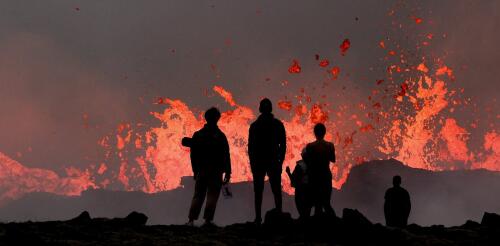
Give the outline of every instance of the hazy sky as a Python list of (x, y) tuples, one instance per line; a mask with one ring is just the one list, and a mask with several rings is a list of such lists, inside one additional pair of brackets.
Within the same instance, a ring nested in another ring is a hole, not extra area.
[[(240, 104), (256, 107), (259, 99), (265, 96), (275, 100), (296, 94), (301, 87), (309, 88), (324, 79), (314, 59), (315, 53), (330, 59), (343, 69), (343, 75), (330, 90), (336, 90), (345, 85), (357, 88), (360, 95), (385, 73), (385, 66), (380, 60), (386, 51), (377, 48), (378, 42), (392, 33), (391, 20), (387, 14), (398, 1), (271, 0), (253, 1), (216, 0), (208, 1), (166, 0), (148, 1), (128, 0), (88, 1), (65, 1), (55, 0), (33, 1), (0, 1), (0, 151), (31, 167), (47, 167), (60, 171), (63, 166), (74, 165), (83, 167), (98, 156), (97, 139), (113, 131), (119, 122), (152, 122), (149, 112), (163, 107), (151, 104), (156, 96), (182, 99), (195, 108), (204, 109), (213, 104), (225, 105), (221, 99), (204, 95), (214, 85), (221, 85), (233, 93)], [(440, 54), (448, 53), (446, 63), (454, 68), (458, 85), (481, 106), (492, 104), (499, 90), (500, 62), (500, 2), (496, 1), (408, 1), (402, 16), (419, 16), (426, 22), (416, 33), (432, 32), (438, 38), (431, 51)], [(341, 58), (337, 48), (344, 38), (350, 38), (352, 45), (347, 56)], [(298, 75), (290, 75), (287, 70), (293, 58), (301, 62), (304, 72)], [(84, 128), (83, 114), (87, 114), (89, 128)], [(290, 82), (287, 87), (280, 86), (283, 79)]]

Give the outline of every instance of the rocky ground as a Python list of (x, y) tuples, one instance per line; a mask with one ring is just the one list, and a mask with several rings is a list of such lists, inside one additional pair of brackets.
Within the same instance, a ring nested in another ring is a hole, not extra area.
[(191, 227), (180, 225), (161, 225), (149, 226), (145, 225), (148, 218), (143, 214), (134, 212), (125, 218), (108, 219), (102, 218), (93, 218), (86, 212), (71, 220), (65, 221), (12, 223), (0, 224), (0, 245), (312, 245), (489, 245), (500, 245), (500, 215), (485, 213), (481, 222), (467, 221), (464, 225), (456, 227), (433, 226), (429, 227), (423, 227), (413, 224), (404, 229), (389, 228), (379, 224), (373, 224), (356, 210), (344, 209), (342, 218), (313, 218), (306, 223), (291, 219), (289, 216), (270, 213), (266, 216), (266, 223), (258, 227), (250, 223), (236, 224), (224, 227)]

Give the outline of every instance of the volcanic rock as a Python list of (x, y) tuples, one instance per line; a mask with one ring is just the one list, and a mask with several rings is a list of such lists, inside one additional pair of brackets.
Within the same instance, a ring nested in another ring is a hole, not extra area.
[(358, 210), (345, 208), (343, 211), (342, 221), (346, 226), (353, 227), (367, 227), (372, 225), (372, 222), (371, 222), (361, 213)]
[[(8, 223), (0, 223), (0, 245), (154, 245), (385, 245), (411, 245), (415, 246), (426, 245), (500, 245), (500, 230), (496, 227), (490, 227), (488, 222), (491, 218), (495, 219), (499, 215), (488, 214), (485, 219), (485, 225), (477, 226), (477, 222), (468, 222), (458, 227), (445, 227), (441, 225), (428, 227), (424, 227), (413, 224), (403, 229), (388, 227), (378, 224), (373, 224), (358, 211), (353, 209), (345, 209), (341, 220), (330, 216), (331, 222), (324, 224), (314, 224), (318, 221), (313, 219), (308, 223), (300, 223), (290, 218), (287, 214), (272, 210), (267, 213), (266, 222), (263, 227), (256, 227), (253, 223), (235, 224), (224, 227), (207, 228), (190, 227), (179, 225), (136, 226), (146, 222), (147, 216), (137, 212), (130, 213), (128, 217), (115, 219), (97, 218), (86, 220), (90, 218), (85, 212), (76, 218), (66, 221)], [(490, 225), (497, 226), (496, 222)]]
[(78, 223), (87, 223), (91, 221), (92, 220), (88, 211), (84, 211), (81, 213), (76, 217), (70, 220), (69, 221), (69, 222)]
[(127, 216), (126, 215), (125, 221), (127, 224), (137, 226), (144, 226), (146, 223), (148, 219), (148, 218), (145, 214), (134, 211)]
[(500, 228), (500, 215), (493, 213), (491, 213), (485, 212), (482, 219), (481, 224), (481, 225), (485, 226), (490, 227)]
[(293, 222), (293, 220), (290, 213), (280, 211), (276, 209), (272, 209), (265, 213), (264, 227), (265, 226), (269, 228), (286, 228), (290, 226)]

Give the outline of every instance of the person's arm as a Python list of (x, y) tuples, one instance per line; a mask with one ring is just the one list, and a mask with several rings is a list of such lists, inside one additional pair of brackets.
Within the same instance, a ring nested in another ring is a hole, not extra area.
[(389, 189), (385, 192), (384, 199), (384, 215), (386, 219), (386, 222), (389, 216), (391, 211), (390, 210), (390, 205), (388, 199), (389, 201)]
[(280, 165), (282, 165), (284, 161), (286, 153), (286, 147), (287, 149), (286, 142), (286, 131), (284, 127), (283, 123), (279, 122), (279, 156), (278, 156), (280, 163)]
[(231, 173), (231, 168), (230, 151), (228, 142), (226, 136), (223, 134), (222, 133), (223, 139), (223, 145), (224, 163), (224, 171), (225, 175), (224, 182), (229, 182)]
[(331, 148), (330, 161), (335, 163), (336, 161), (335, 148), (333, 143), (331, 143)]
[(181, 141), (182, 146), (187, 147), (191, 147), (192, 145), (192, 138), (188, 137), (183, 137)]
[(199, 136), (198, 132), (194, 132), (193, 136), (189, 142), (190, 142), (190, 151), (191, 165), (193, 173), (193, 177), (196, 179), (199, 169), (199, 158), (200, 153), (198, 153), (199, 151), (199, 146), (197, 146), (197, 144)]
[(405, 206), (406, 212), (406, 214), (408, 217), (411, 211), (411, 200), (408, 192), (406, 190), (406, 208)]
[(248, 155), (251, 167), (253, 169), (254, 160), (255, 150), (255, 132), (253, 124), (252, 124), (249, 129), (248, 146)]

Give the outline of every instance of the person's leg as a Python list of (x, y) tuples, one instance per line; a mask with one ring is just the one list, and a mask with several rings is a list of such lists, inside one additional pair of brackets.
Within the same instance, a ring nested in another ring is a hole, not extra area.
[(275, 202), (275, 206), (278, 211), (282, 211), (282, 196), (281, 177), (281, 171), (279, 170), (273, 170), (269, 172), (268, 171), (269, 181), (274, 198)]
[(189, 213), (189, 221), (191, 222), (198, 219), (201, 208), (205, 199), (206, 194), (207, 190), (207, 185), (204, 179), (199, 177), (198, 178), (195, 183), (195, 188), (194, 192)]
[(325, 189), (324, 187), (325, 193), (324, 191), (323, 205), (322, 205), (324, 209), (326, 214), (329, 215), (335, 216), (336, 215), (334, 209), (332, 208), (331, 201), (332, 186), (331, 181), (329, 182), (325, 182)]
[(213, 220), (216, 208), (217, 203), (220, 193), (222, 183), (221, 182), (220, 177), (216, 178), (212, 179), (214, 180), (210, 180), (208, 184), (207, 199), (206, 206), (205, 204), (204, 218), (206, 222), (210, 222)]
[(254, 193), (255, 197), (254, 201), (255, 211), (255, 222), (259, 223), (262, 221), (261, 210), (263, 193), (264, 187), (264, 183), (265, 173), (259, 172), (254, 172), (253, 175)]
[(302, 192), (299, 188), (295, 187), (295, 194), (294, 198), (297, 211), (299, 215), (299, 219), (303, 219), (304, 217), (304, 207), (303, 198), (301, 192)]
[(309, 217), (310, 213), (310, 209), (308, 209), (308, 203), (306, 195), (306, 192), (304, 188), (296, 188), (295, 191), (295, 201), (298, 212), (301, 220), (307, 219)]
[(313, 177), (309, 180), (313, 181), (310, 184), (310, 203), (311, 209), (314, 208), (314, 215), (316, 216), (321, 214), (322, 213), (322, 209), (320, 200), (321, 192), (319, 184), (316, 177)]
[(304, 187), (304, 208), (304, 213), (306, 216), (306, 218), (309, 218), (311, 213), (312, 208), (312, 204), (313, 204), (311, 200), (312, 200), (311, 189), (309, 185), (305, 186), (307, 187)]

